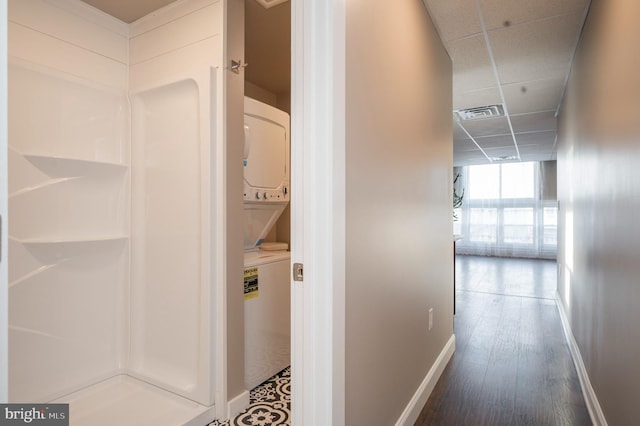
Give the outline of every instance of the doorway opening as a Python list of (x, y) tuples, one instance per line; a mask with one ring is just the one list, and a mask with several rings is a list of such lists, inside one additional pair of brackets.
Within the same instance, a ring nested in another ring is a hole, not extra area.
[[(276, 424), (290, 423), (291, 380), (291, 264), (290, 259), (291, 239), (291, 203), (287, 202), (282, 210), (278, 207), (279, 218), (273, 224), (265, 221), (268, 231), (258, 240), (256, 245), (245, 246), (244, 276), (245, 280), (244, 318), (245, 386), (250, 392), (249, 408), (230, 420), (231, 424), (243, 424), (243, 419), (256, 414), (264, 415), (266, 409)], [(248, 121), (247, 103), (258, 103), (278, 110), (270, 110), (277, 116), (279, 112), (291, 115), (291, 2), (271, 2), (266, 6), (254, 0), (244, 0), (244, 60), (247, 65), (244, 69), (245, 121), (245, 158), (250, 144), (252, 152), (257, 136)], [(255, 250), (275, 256), (280, 260), (252, 260)], [(249, 202), (245, 195), (245, 232), (252, 227), (247, 212)], [(258, 159), (263, 162), (276, 162), (269, 152)], [(245, 160), (244, 170), (246, 187), (248, 167)], [(286, 174), (290, 176), (291, 164), (289, 159)], [(289, 189), (285, 188), (285, 198), (289, 201)], [(288, 135), (286, 143), (292, 143)]]

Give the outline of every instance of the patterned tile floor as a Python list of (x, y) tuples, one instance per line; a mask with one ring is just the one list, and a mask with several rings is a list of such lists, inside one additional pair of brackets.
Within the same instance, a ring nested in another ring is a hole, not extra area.
[(215, 421), (209, 424), (209, 426), (286, 426), (290, 425), (290, 404), (291, 398), (290, 379), (291, 375), (290, 368), (287, 368), (255, 388), (250, 393), (250, 404), (248, 408), (233, 419), (225, 421)]

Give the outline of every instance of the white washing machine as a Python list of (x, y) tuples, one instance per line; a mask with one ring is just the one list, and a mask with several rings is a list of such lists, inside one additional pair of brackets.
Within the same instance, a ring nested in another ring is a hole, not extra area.
[(245, 385), (247, 389), (252, 389), (275, 374), (290, 365), (290, 254), (285, 247), (279, 250), (280, 244), (262, 242), (289, 202), (289, 171), (290, 167), (289, 116), (284, 112), (253, 99), (245, 97), (245, 136), (243, 161), (244, 165), (244, 280), (245, 304), (244, 308), (245, 332)]
[[(275, 252), (260, 251), (245, 254), (245, 295), (244, 310), (245, 332), (245, 385), (247, 389), (252, 389), (290, 365), (290, 327), (290, 255), (289, 251)], [(247, 283), (249, 287), (247, 294)]]

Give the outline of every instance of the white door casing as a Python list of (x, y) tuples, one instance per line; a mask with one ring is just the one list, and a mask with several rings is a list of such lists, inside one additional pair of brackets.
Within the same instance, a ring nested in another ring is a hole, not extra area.
[(292, 424), (309, 426), (318, 425), (344, 425), (345, 419), (344, 349), (345, 317), (345, 111), (344, 101), (345, 53), (345, 0), (326, 2), (300, 0), (292, 2), (292, 190), (292, 263), (304, 263), (304, 282), (292, 282)]

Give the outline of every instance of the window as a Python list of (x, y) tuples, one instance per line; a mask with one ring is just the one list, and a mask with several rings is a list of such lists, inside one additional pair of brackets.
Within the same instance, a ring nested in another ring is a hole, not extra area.
[(521, 163), (505, 164), (500, 166), (501, 172), (501, 199), (531, 199), (535, 197), (534, 174), (534, 163), (529, 162), (527, 163)]
[(469, 216), (470, 228), (469, 237), (471, 241), (482, 242), (491, 242), (495, 243), (497, 240), (497, 209), (493, 208), (471, 208), (469, 211)]
[(500, 198), (500, 180), (499, 169), (492, 165), (483, 165), (479, 166), (473, 166), (469, 167), (469, 198), (474, 200), (495, 199)]
[(557, 207), (544, 207), (543, 218), (544, 234), (543, 239), (543, 243), (545, 246), (556, 247), (557, 245)]
[(555, 257), (557, 241), (557, 209), (555, 201), (541, 201), (539, 195), (539, 162), (519, 162), (515, 163), (469, 166), (463, 169), (463, 181), (467, 195), (458, 213), (459, 221), (455, 223), (455, 231), (464, 235), (463, 239), (456, 244), (460, 253), (534, 257)]

